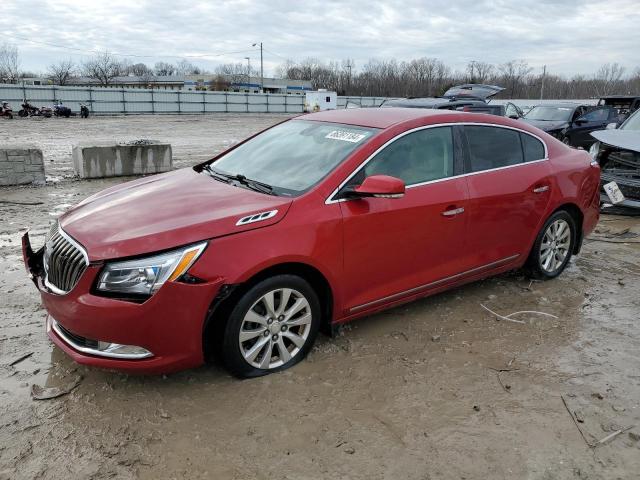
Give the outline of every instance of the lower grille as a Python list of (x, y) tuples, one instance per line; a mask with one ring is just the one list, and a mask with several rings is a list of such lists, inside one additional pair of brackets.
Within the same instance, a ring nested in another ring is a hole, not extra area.
[(88, 259), (86, 253), (83, 248), (63, 231), (57, 222), (52, 227), (46, 239), (43, 263), (45, 271), (45, 283), (54, 293), (61, 294), (67, 293), (73, 289), (88, 265)]
[(57, 323), (56, 326), (64, 335), (76, 345), (78, 346), (97, 349), (99, 345), (97, 340), (94, 340), (83, 337), (73, 333), (62, 326), (61, 324)]

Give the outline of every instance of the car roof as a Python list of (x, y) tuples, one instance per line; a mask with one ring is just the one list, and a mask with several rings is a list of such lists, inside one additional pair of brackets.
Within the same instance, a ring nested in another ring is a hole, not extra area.
[(640, 98), (640, 96), (634, 95), (609, 95), (607, 96), (603, 96), (599, 98), (602, 99), (621, 99), (626, 100), (631, 99)]
[(563, 108), (576, 108), (584, 106), (588, 106), (589, 105), (579, 103), (569, 102), (558, 102), (556, 103), (547, 103), (535, 105), (533, 108), (538, 107), (542, 107)]
[(303, 115), (295, 118), (294, 120), (307, 120), (338, 123), (373, 128), (379, 128), (384, 129), (396, 124), (422, 118), (433, 117), (434, 123), (438, 121), (438, 118), (446, 115), (457, 115), (463, 113), (452, 110), (435, 110), (415, 108), (411, 108), (389, 107), (390, 108), (365, 108), (351, 109), (331, 110)]

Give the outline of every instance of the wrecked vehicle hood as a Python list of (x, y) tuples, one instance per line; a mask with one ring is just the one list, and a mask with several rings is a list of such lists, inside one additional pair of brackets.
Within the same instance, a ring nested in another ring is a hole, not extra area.
[(632, 130), (616, 129), (618, 130), (602, 130), (591, 132), (591, 135), (599, 141), (605, 144), (613, 146), (618, 148), (640, 152), (640, 131)]
[[(86, 248), (90, 261), (127, 257), (164, 250), (207, 239), (262, 227), (279, 222), (285, 215), (292, 201), (290, 198), (267, 195), (217, 181), (207, 174), (198, 173), (189, 168), (143, 178), (115, 186), (89, 197), (60, 217), (61, 228)], [(278, 210), (277, 214), (271, 218), (240, 226), (236, 225), (239, 219), (253, 213)]]
[(520, 119), (521, 120), (544, 131), (551, 131), (560, 129), (565, 128), (569, 125), (567, 121), (556, 121), (534, 120), (530, 120), (525, 117)]
[(452, 87), (445, 92), (443, 96), (446, 97), (458, 97), (467, 96), (485, 100), (497, 94), (506, 88), (492, 85), (478, 84), (464, 84)]

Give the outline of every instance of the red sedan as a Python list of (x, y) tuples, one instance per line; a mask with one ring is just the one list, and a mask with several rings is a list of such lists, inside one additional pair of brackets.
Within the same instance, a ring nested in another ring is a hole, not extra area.
[(552, 279), (561, 273), (598, 221), (600, 170), (585, 151), (572, 149), (534, 127), (507, 118), (461, 112), (390, 108), (331, 111), (297, 117), (269, 128), (200, 165), (115, 186), (89, 197), (59, 218), (41, 249), (33, 253), (27, 235), (22, 239), (25, 261), (48, 312), (47, 329), (53, 341), (79, 363), (143, 373), (158, 373), (198, 366), (216, 351), (233, 374), (247, 378), (289, 368), (307, 355), (320, 328), (332, 326), (472, 281), (524, 266), (537, 278)]

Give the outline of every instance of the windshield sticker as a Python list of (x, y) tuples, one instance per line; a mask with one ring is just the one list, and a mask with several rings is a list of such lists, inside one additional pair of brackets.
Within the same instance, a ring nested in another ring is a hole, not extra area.
[(339, 130), (335, 130), (327, 134), (325, 138), (344, 141), (353, 143), (357, 143), (366, 137), (366, 134), (362, 134), (351, 132)]

